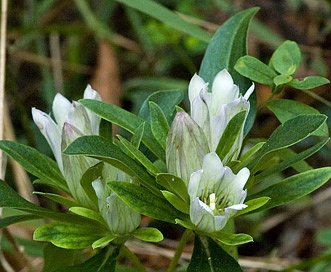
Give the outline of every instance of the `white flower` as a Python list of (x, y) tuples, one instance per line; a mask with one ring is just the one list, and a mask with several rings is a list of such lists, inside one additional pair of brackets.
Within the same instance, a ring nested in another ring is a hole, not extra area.
[(220, 231), (226, 224), (227, 220), (233, 216), (238, 210), (242, 210), (248, 206), (243, 203), (247, 195), (247, 191), (243, 189), (249, 177), (250, 173), (248, 169), (246, 168), (241, 169), (238, 174), (235, 175), (230, 168), (223, 165), (216, 153), (213, 152), (206, 155), (203, 160), (202, 169), (192, 173), (188, 186), (188, 191), (190, 198), (190, 219), (197, 229), (208, 233)]
[[(212, 151), (216, 151), (218, 144), (227, 125), (232, 118), (238, 113), (242, 111), (246, 111), (246, 118), (249, 111), (250, 105), (248, 98), (254, 90), (254, 84), (248, 89), (244, 96), (240, 95), (239, 87), (233, 83), (233, 79), (226, 69), (224, 69), (215, 76), (212, 86), (212, 91), (208, 93), (208, 84), (202, 78), (197, 75), (194, 75), (191, 80), (189, 86), (188, 91), (191, 108), (191, 116), (203, 130), (207, 138), (210, 150)], [(227, 160), (235, 160), (239, 154), (243, 139), (243, 128), (240, 135), (230, 153), (234, 153)]]
[[(79, 137), (85, 135), (97, 135), (99, 132), (99, 124), (101, 119), (95, 114), (87, 109), (76, 101), (71, 102), (62, 95), (57, 93), (53, 101), (52, 110), (55, 121), (49, 115), (35, 108), (32, 108), (32, 115), (34, 121), (49, 144), (59, 167), (67, 182), (68, 187), (72, 196), (81, 204), (84, 206), (94, 207), (91, 201), (86, 194), (80, 184), (80, 179), (86, 170), (94, 164), (96, 163), (96, 160), (81, 156), (66, 156), (62, 155), (62, 151), (72, 142)], [(84, 98), (88, 98), (92, 99), (101, 100), (100, 95), (88, 85), (84, 92)]]

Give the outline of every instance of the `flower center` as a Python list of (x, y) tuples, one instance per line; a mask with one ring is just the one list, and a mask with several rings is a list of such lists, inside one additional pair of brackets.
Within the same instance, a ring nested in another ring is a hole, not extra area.
[(222, 215), (224, 212), (224, 208), (230, 206), (230, 199), (225, 195), (220, 198), (214, 193), (210, 193), (208, 196), (203, 198), (203, 202), (208, 205), (215, 215)]

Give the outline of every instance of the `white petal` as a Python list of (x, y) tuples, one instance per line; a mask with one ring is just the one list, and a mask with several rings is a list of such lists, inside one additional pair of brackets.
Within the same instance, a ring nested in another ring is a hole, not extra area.
[(199, 95), (200, 91), (206, 89), (208, 85), (201, 77), (196, 74), (195, 73), (191, 80), (188, 87), (188, 94), (190, 102), (192, 103), (193, 99)]
[(209, 126), (209, 117), (208, 108), (204, 101), (203, 101), (199, 95), (196, 97), (195, 97), (191, 104), (191, 116), (194, 121), (203, 129)]
[(91, 99), (100, 101), (102, 100), (101, 97), (97, 91), (96, 91), (88, 84), (84, 92), (83, 98), (86, 99)]
[(203, 160), (203, 164), (202, 169), (203, 167), (203, 173), (202, 182), (200, 182), (200, 186), (207, 187), (207, 183), (210, 183), (209, 187), (213, 186), (214, 184), (219, 182), (224, 174), (224, 168), (222, 163), (220, 159), (216, 153), (214, 152), (213, 152), (206, 154)]
[(93, 134), (92, 131), (90, 120), (87, 113), (86, 108), (77, 102), (73, 101), (72, 106), (68, 115), (66, 121), (74, 126), (85, 135), (89, 135)]
[(46, 139), (50, 146), (61, 172), (63, 172), (62, 158), (61, 143), (61, 132), (58, 126), (49, 115), (35, 108), (32, 108), (32, 116), (35, 123), (38, 127)]
[(214, 219), (214, 231), (216, 232), (222, 230), (226, 224), (229, 217), (227, 213), (224, 214), (226, 215), (215, 216)]
[(248, 207), (246, 204), (235, 204), (226, 208), (225, 209), (240, 210), (242, 210)]
[(71, 105), (70, 101), (61, 94), (59, 93), (57, 93), (54, 98), (52, 106), (52, 111), (56, 121), (60, 129), (62, 130), (63, 125), (69, 113), (71, 106)]
[(253, 82), (252, 84), (248, 90), (246, 92), (244, 96), (244, 97), (248, 102), (248, 100), (250, 96), (253, 92), (255, 88), (255, 84)]
[(215, 116), (218, 112), (219, 107), (224, 104), (228, 103), (232, 101), (238, 97), (239, 93), (238, 86), (234, 85), (233, 80), (231, 76), (226, 69), (224, 69), (218, 73), (214, 79), (214, 81), (212, 87), (212, 99), (210, 107), (210, 113)]
[[(92, 132), (94, 135), (98, 135), (99, 133), (99, 127), (101, 119), (100, 117), (90, 110), (86, 108), (85, 109), (88, 115), (90, 121)], [(87, 86), (84, 92), (84, 99), (91, 99), (99, 101), (102, 101), (101, 97), (98, 92), (93, 89), (92, 89), (90, 85), (87, 85)]]
[(209, 232), (214, 232), (214, 216), (212, 211), (209, 206), (204, 203), (197, 198), (192, 201), (191, 200), (190, 211), (190, 217), (191, 221), (199, 230)]
[(191, 174), (188, 186), (188, 193), (191, 199), (192, 200), (199, 196), (200, 196), (199, 191), (198, 193), (199, 187), (199, 185), (202, 173), (203, 173), (203, 170), (201, 169)]

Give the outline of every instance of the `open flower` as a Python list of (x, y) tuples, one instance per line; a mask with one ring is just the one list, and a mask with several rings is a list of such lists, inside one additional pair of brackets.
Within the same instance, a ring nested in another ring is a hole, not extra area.
[[(211, 92), (208, 92), (208, 84), (202, 78), (197, 75), (194, 75), (191, 80), (189, 86), (188, 91), (191, 108), (191, 115), (193, 119), (203, 130), (207, 138), (210, 151), (216, 151), (219, 142), (226, 127), (231, 119), (237, 114), (242, 111), (246, 111), (246, 118), (250, 108), (249, 97), (254, 90), (254, 84), (248, 89), (244, 96), (240, 95), (239, 87), (235, 85), (231, 76), (226, 69), (224, 69), (218, 73), (214, 79)], [(243, 128), (231, 151), (226, 161), (236, 160), (240, 151), (243, 139)]]
[(243, 204), (246, 197), (247, 191), (243, 189), (249, 177), (250, 173), (248, 169), (244, 168), (239, 171), (238, 174), (234, 174), (230, 168), (226, 166), (224, 167), (216, 153), (213, 152), (206, 155), (203, 160), (202, 169), (192, 173), (188, 186), (188, 191), (190, 198), (190, 218), (192, 223), (196, 226), (197, 230), (209, 233), (219, 231), (225, 226), (228, 219), (235, 215), (236, 212), (247, 207), (247, 205)]

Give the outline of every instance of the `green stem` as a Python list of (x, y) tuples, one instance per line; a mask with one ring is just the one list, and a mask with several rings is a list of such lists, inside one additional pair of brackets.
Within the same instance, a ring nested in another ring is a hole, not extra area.
[(168, 268), (167, 272), (173, 272), (177, 265), (181, 255), (187, 242), (191, 235), (192, 235), (193, 231), (189, 229), (186, 229), (183, 234), (180, 240), (174, 256)]
[(130, 249), (123, 245), (121, 248), (121, 250), (122, 254), (130, 259), (133, 265), (138, 272), (146, 272), (146, 270), (142, 264), (139, 259)]

